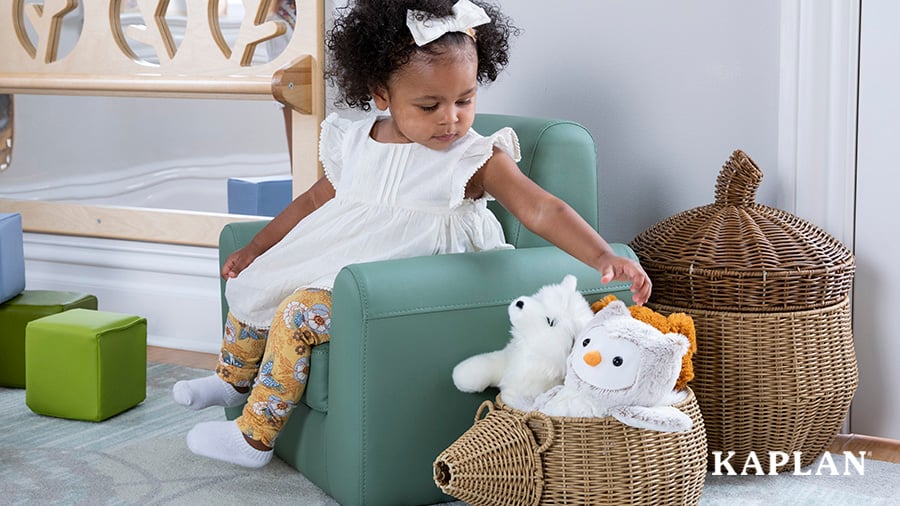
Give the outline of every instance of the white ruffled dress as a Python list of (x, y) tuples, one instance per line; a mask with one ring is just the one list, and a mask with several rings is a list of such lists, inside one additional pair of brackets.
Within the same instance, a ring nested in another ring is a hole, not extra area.
[(499, 222), (486, 206), (489, 194), (475, 200), (465, 198), (465, 187), (470, 179), (492, 155), (494, 145), (504, 150), (516, 161), (520, 159), (518, 140), (512, 128), (504, 128), (486, 138), (472, 130), (444, 151), (437, 151), (415, 143), (395, 144), (377, 142), (369, 136), (377, 116), (351, 122), (332, 113), (321, 125), (320, 157), (327, 177), (336, 190), (335, 197), (302, 220), (279, 242), (226, 284), (226, 296), (232, 314), (241, 322), (260, 329), (269, 328), (278, 305), (294, 291), (304, 288), (331, 289), (339, 270), (349, 264), (410, 257), (508, 248)]

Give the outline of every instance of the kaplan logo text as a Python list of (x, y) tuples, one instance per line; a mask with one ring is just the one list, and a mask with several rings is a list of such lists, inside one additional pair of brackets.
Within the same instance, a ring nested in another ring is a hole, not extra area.
[(779, 469), (787, 472), (789, 464), (793, 469), (792, 474), (800, 476), (813, 475), (847, 476), (852, 475), (864, 476), (865, 457), (867, 452), (861, 451), (856, 454), (849, 451), (841, 452), (844, 458), (842, 469), (835, 461), (831, 453), (826, 451), (817, 462), (805, 469), (801, 469), (802, 452), (794, 452), (790, 454), (785, 452), (773, 451), (767, 452), (769, 469), (765, 469), (755, 451), (750, 451), (745, 461), (733, 461), (736, 452), (728, 451), (723, 458), (723, 451), (713, 451), (713, 470), (712, 475), (747, 475), (752, 474), (761, 475), (765, 474), (772, 475), (778, 474)]

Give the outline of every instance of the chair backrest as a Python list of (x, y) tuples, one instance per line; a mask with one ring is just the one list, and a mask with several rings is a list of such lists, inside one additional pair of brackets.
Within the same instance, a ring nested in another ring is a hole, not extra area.
[[(483, 135), (488, 135), (504, 127), (512, 127), (519, 139), (522, 158), (518, 165), (525, 174), (543, 188), (565, 201), (596, 230), (598, 226), (598, 184), (596, 150), (592, 136), (584, 127), (574, 122), (530, 117), (490, 114), (477, 114), (473, 128)], [(490, 202), (489, 206), (502, 225), (507, 242), (518, 248), (524, 248), (549, 245), (547, 241), (526, 229), (516, 218), (496, 202)]]

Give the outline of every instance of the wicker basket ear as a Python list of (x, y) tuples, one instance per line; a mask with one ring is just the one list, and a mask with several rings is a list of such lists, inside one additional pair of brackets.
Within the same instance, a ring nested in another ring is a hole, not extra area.
[[(490, 400), (485, 400), (479, 407), (476, 412), (474, 419), (476, 423), (490, 414), (495, 408), (493, 404)], [(487, 411), (487, 413), (484, 412)]]
[[(555, 437), (555, 433), (552, 421), (548, 415), (538, 411), (533, 411), (526, 414), (522, 417), (522, 422), (527, 426), (531, 420), (537, 421), (541, 424), (541, 428), (537, 432), (530, 428), (532, 437), (536, 445), (540, 444), (535, 451), (539, 454), (543, 454), (553, 444)], [(544, 441), (538, 441), (538, 433), (542, 434)]]

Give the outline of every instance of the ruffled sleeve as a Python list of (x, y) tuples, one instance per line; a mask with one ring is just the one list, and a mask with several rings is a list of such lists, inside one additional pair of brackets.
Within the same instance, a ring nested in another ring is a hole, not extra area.
[[(461, 204), (465, 197), (465, 190), (469, 181), (474, 175), (493, 155), (493, 149), (495, 145), (508, 154), (515, 162), (519, 162), (521, 158), (518, 137), (511, 128), (505, 127), (489, 136), (480, 136), (470, 143), (464, 152), (451, 177), (451, 192), (450, 209), (454, 208)], [(494, 200), (493, 196), (485, 193), (483, 199)]]
[(321, 123), (319, 146), (319, 158), (322, 163), (325, 175), (336, 189), (340, 181), (344, 158), (346, 133), (353, 121), (342, 118), (336, 113), (332, 113)]

